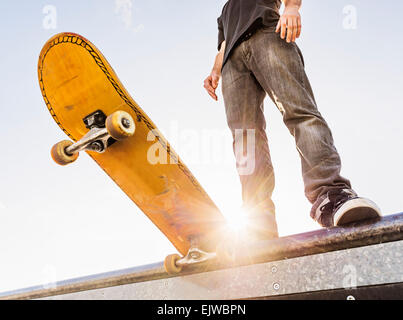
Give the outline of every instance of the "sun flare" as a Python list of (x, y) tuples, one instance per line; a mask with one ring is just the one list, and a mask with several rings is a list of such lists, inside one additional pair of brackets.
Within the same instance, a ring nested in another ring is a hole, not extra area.
[(241, 209), (231, 212), (231, 215), (225, 215), (227, 220), (227, 225), (230, 231), (236, 232), (239, 233), (245, 231), (246, 231), (247, 223), (248, 223), (248, 219), (247, 215), (245, 211)]

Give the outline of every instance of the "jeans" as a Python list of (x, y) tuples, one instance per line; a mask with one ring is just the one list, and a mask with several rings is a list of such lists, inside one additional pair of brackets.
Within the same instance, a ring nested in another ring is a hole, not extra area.
[(294, 138), (302, 163), (302, 173), (307, 199), (312, 203), (331, 189), (351, 189), (351, 183), (340, 175), (341, 160), (335, 147), (331, 131), (326, 122), (318, 110), (310, 84), (305, 72), (302, 53), (295, 43), (288, 43), (270, 28), (261, 28), (253, 36), (236, 47), (222, 70), (222, 88), (228, 124), (233, 136), (235, 157), (242, 186), (242, 194), (244, 205), (252, 217), (258, 229), (271, 229), (275, 233), (277, 229), (275, 221), (275, 207), (271, 198), (275, 184), (275, 178), (266, 133), (266, 124), (264, 116), (264, 99), (267, 93), (281, 113), (285, 124)]

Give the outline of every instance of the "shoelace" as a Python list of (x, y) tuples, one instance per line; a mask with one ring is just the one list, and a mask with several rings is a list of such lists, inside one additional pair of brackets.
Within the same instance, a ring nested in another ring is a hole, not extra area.
[(340, 206), (345, 202), (351, 198), (350, 194), (344, 191), (335, 193), (329, 192), (329, 195), (328, 193), (329, 202), (326, 204), (320, 207), (320, 211), (323, 213), (332, 213)]

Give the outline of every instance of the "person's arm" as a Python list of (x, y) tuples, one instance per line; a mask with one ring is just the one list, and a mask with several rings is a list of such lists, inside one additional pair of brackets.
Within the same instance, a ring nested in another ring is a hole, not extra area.
[(217, 101), (219, 99), (218, 98), (215, 91), (216, 91), (221, 75), (221, 71), (223, 63), (225, 48), (226, 44), (224, 40), (221, 44), (220, 49), (215, 59), (214, 65), (212, 70), (209, 76), (205, 79), (204, 83), (204, 87), (212, 98)]
[(302, 27), (301, 22), (301, 17), (299, 11), (302, 4), (302, 0), (282, 0), (285, 6), (284, 12), (280, 18), (276, 30), (277, 34), (279, 31), (282, 39), (286, 39), (287, 42), (295, 42), (296, 38), (300, 36)]

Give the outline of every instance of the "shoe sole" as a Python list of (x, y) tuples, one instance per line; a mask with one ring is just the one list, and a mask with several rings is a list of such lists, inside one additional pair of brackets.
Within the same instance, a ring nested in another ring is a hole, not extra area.
[(359, 221), (378, 218), (382, 216), (381, 211), (375, 203), (370, 200), (363, 198), (356, 198), (348, 201), (340, 207), (338, 211), (334, 215), (334, 226), (340, 226)]

